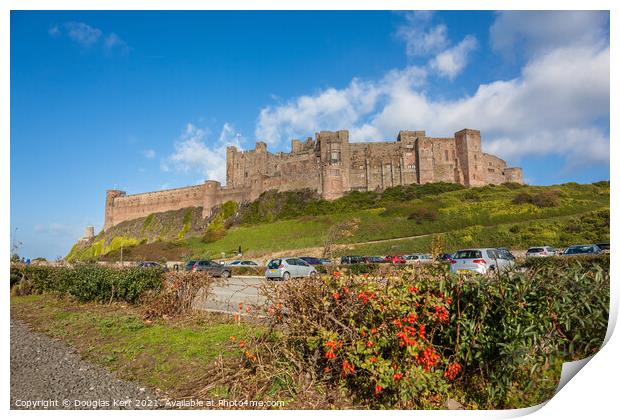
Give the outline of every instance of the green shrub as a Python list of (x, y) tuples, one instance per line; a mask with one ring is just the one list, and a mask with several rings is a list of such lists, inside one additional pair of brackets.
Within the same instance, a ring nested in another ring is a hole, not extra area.
[(416, 223), (420, 224), (426, 221), (435, 221), (438, 217), (438, 213), (437, 209), (433, 208), (422, 207), (418, 207), (413, 211), (409, 214), (408, 219), (417, 221)]
[(560, 191), (554, 190), (546, 190), (535, 194), (531, 194), (527, 192), (521, 192), (516, 195), (513, 199), (513, 204), (532, 204), (536, 206), (541, 208), (550, 207), (556, 207), (560, 202)]
[(32, 266), (26, 266), (16, 267), (21, 276), (21, 281), (28, 281), (34, 293), (41, 293), (46, 292), (56, 294), (60, 296), (69, 295), (83, 302), (91, 301), (102, 302), (115, 301), (136, 302), (147, 291), (160, 291), (162, 286), (163, 270), (156, 268), (127, 268), (117, 269), (94, 264), (79, 264), (74, 267)]
[(12, 287), (20, 281), (22, 277), (21, 272), (22, 272), (21, 267), (21, 265), (15, 264), (11, 264), (10, 269), (10, 287)]
[[(375, 408), (439, 408), (448, 396), (457, 396), (468, 407), (488, 409), (518, 408), (538, 404), (550, 398), (556, 389), (562, 362), (590, 356), (601, 346), (607, 328), (609, 297), (609, 260), (601, 259), (586, 262), (575, 260), (554, 265), (552, 259), (541, 266), (494, 277), (452, 275), (442, 265), (408, 267), (398, 272), (379, 275), (344, 275), (338, 272), (316, 279), (305, 279), (302, 287), (296, 282), (266, 286), (270, 304), (268, 311), (270, 324), (279, 332), (262, 337), (254, 347), (248, 345), (245, 361), (250, 371), (256, 360), (268, 360), (269, 355), (277, 354), (318, 380), (327, 388), (345, 388), (356, 403)], [(281, 359), (272, 367), (281, 366)]]

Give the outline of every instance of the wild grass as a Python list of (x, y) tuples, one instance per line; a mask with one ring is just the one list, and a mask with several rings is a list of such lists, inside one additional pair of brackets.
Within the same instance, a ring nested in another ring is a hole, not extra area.
[(144, 321), (134, 307), (122, 305), (79, 304), (67, 299), (61, 299), (46, 294), (11, 297), (11, 314), (23, 320), (35, 330), (66, 341), (77, 349), (83, 357), (96, 364), (102, 364), (116, 373), (123, 379), (134, 380), (149, 386), (172, 392), (197, 378), (204, 367), (219, 357), (231, 357), (240, 355), (238, 347), (229, 345), (229, 337), (248, 338), (257, 332), (256, 326), (231, 322), (227, 318), (187, 317), (180, 321), (166, 320)]

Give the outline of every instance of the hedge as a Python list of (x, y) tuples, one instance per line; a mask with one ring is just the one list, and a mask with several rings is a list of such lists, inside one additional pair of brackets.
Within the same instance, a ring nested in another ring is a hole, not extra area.
[(80, 264), (72, 267), (58, 266), (16, 265), (11, 266), (11, 282), (16, 288), (16, 293), (23, 294), (48, 292), (61, 296), (70, 295), (82, 302), (93, 301), (98, 302), (121, 301), (135, 303), (146, 291), (160, 292), (163, 286), (163, 270), (158, 268), (112, 268), (94, 264)]

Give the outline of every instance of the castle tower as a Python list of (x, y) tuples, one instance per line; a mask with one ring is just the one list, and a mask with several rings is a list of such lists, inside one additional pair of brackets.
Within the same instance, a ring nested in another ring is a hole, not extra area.
[(114, 202), (117, 197), (121, 197), (126, 195), (126, 191), (116, 190), (107, 190), (106, 193), (105, 214), (104, 219), (104, 223), (103, 230), (106, 230), (114, 225)]
[(214, 207), (220, 204), (219, 197), (219, 193), (221, 190), (221, 183), (217, 181), (211, 180), (207, 180), (204, 184), (205, 191), (204, 192), (202, 218), (210, 217)]
[(347, 130), (341, 130), (336, 132), (322, 131), (316, 135), (318, 148), (320, 154), (321, 170), (320, 186), (322, 195), (325, 199), (330, 200), (340, 197), (349, 189), (349, 169), (350, 165), (349, 142), (349, 134)]
[(91, 225), (90, 225), (85, 228), (84, 239), (89, 240), (93, 239), (95, 236), (94, 231), (94, 227)]
[(505, 181), (508, 182), (513, 182), (517, 183), (522, 184), (524, 183), (523, 178), (523, 173), (522, 168), (516, 167), (512, 167), (510, 168), (506, 168), (505, 171)]
[(226, 185), (231, 187), (235, 186), (236, 179), (235, 174), (236, 163), (236, 159), (238, 151), (235, 146), (227, 146), (226, 151)]
[(433, 151), (433, 147), (431, 139), (425, 136), (418, 136), (416, 142), (416, 155), (418, 164), (417, 167), (417, 171), (418, 183), (422, 184), (434, 182), (434, 170)]
[(464, 129), (455, 133), (455, 144), (457, 157), (463, 178), (463, 184), (468, 187), (482, 186), (486, 184), (485, 180), (484, 171), (483, 156), (481, 148), (481, 143), (480, 130)]

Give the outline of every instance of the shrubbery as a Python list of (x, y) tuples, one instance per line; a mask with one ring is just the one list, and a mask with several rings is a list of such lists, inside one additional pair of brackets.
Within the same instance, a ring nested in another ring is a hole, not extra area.
[(166, 272), (163, 289), (150, 299), (143, 311), (143, 317), (146, 319), (152, 319), (161, 317), (182, 315), (191, 311), (193, 302), (201, 292), (205, 298), (209, 289), (214, 281), (213, 277), (204, 272)]
[(19, 279), (15, 285), (15, 293), (20, 294), (40, 293), (47, 292), (56, 294), (60, 296), (70, 295), (82, 302), (92, 301), (101, 302), (117, 301), (136, 302), (147, 291), (160, 291), (163, 285), (163, 271), (158, 268), (127, 268), (117, 269), (94, 264), (80, 264), (73, 267), (62, 266), (58, 267), (51, 266), (23, 265), (15, 265), (11, 267), (12, 279)]
[[(543, 263), (524, 272), (517, 271), (496, 277), (456, 277), (440, 266), (408, 267), (396, 273), (377, 276), (361, 275), (344, 275), (339, 272), (320, 278), (267, 286), (266, 292), (270, 297), (270, 305), (267, 309), (271, 330), (253, 344), (245, 343), (244, 368), (248, 382), (259, 372), (272, 372), (288, 365), (299, 377), (308, 376), (326, 391), (343, 389), (357, 406), (400, 408), (441, 408), (450, 395), (470, 408), (514, 408), (534, 405), (549, 399), (556, 388), (562, 362), (590, 356), (601, 346), (607, 327), (609, 296), (609, 259), (598, 259), (567, 259), (559, 266)], [(264, 381), (276, 381), (273, 374), (260, 377)], [(251, 386), (266, 388), (275, 385), (262, 382)], [(236, 390), (243, 387), (235, 383)]]
[(529, 203), (541, 208), (548, 207), (553, 207), (557, 206), (560, 202), (560, 191), (554, 190), (547, 190), (535, 194), (531, 194), (527, 192), (523, 192), (519, 193), (515, 196), (513, 200), (513, 204), (522, 204)]
[(258, 199), (242, 207), (236, 220), (235, 224), (268, 223), (278, 220), (289, 219), (304, 216), (314, 216), (350, 212), (352, 208), (357, 210), (377, 208), (391, 204), (438, 195), (442, 193), (464, 189), (460, 184), (439, 182), (424, 184), (414, 184), (403, 186), (390, 187), (381, 192), (377, 191), (352, 191), (333, 201), (324, 200), (314, 191), (306, 190), (279, 192), (273, 190), (262, 193)]

